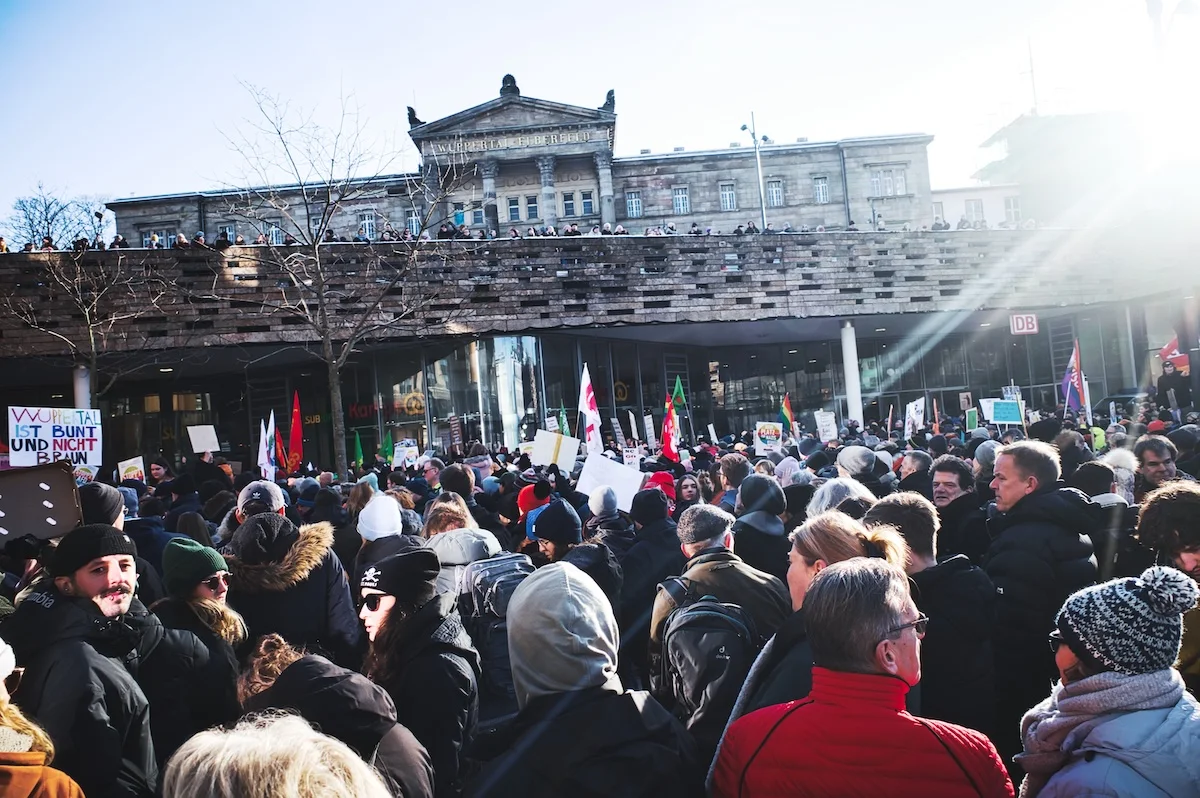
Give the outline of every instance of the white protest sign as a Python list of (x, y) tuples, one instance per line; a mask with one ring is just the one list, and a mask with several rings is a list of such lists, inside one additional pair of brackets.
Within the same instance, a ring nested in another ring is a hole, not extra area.
[(783, 426), (781, 422), (757, 422), (755, 436), (755, 455), (763, 456), (772, 452), (781, 452)]
[(838, 439), (838, 430), (836, 416), (835, 412), (818, 410), (814, 412), (814, 416), (820, 441), (824, 443)]
[(123, 481), (129, 479), (146, 482), (146, 471), (143, 457), (139, 456), (125, 461), (120, 461), (117, 465), (119, 481)]
[(924, 426), (925, 404), (925, 399), (922, 397), (906, 405), (905, 428), (905, 438), (910, 438)]
[(623, 447), (622, 450), (623, 461), (624, 465), (638, 468), (641, 461), (641, 456), (637, 447)]
[(615, 462), (602, 454), (593, 453), (588, 455), (579, 479), (577, 491), (589, 495), (601, 486), (610, 486), (616, 493), (618, 508), (627, 513), (631, 508), (632, 500), (641, 487), (644, 476), (640, 471)]
[(707, 430), (710, 438), (709, 442), (713, 444), (717, 443), (717, 437), (714, 424), (710, 422), (707, 426)]
[(519, 455), (530, 455), (531, 457), (534, 447), (534, 442), (523, 442), (518, 445), (518, 451)]
[(636, 440), (639, 436), (637, 434), (638, 430), (636, 422), (636, 418), (633, 411), (628, 411), (630, 426), (630, 434), (632, 438)]
[(1117, 406), (1115, 401), (1110, 401), (1109, 406), (1109, 410), (1110, 424), (1116, 423), (1119, 419), (1119, 415), (1117, 410)]
[(550, 414), (546, 419), (545, 427), (548, 432), (559, 432), (559, 426), (557, 418)]
[(198, 454), (206, 452), (215, 452), (220, 451), (220, 446), (214, 426), (210, 425), (188, 426), (187, 430), (191, 443), (193, 452)]
[(657, 440), (655, 434), (653, 418), (651, 414), (646, 414), (644, 417), (644, 426), (646, 435), (645, 440), (650, 449), (653, 449), (657, 447)]
[(621, 427), (619, 420), (615, 417), (611, 417), (610, 420), (614, 436), (614, 440), (618, 446), (623, 446), (626, 440), (624, 432)]
[(101, 413), (96, 409), (48, 408), (9, 406), (10, 466), (24, 467), (50, 463), (59, 460), (65, 460), (76, 466), (90, 466), (98, 468), (102, 465), (102, 436)]
[(987, 420), (992, 420), (994, 411), (993, 406), (997, 399), (993, 398), (980, 398), (979, 404), (982, 417)]
[(568, 474), (573, 470), (580, 443), (579, 439), (539, 429), (536, 433), (530, 461), (534, 465), (548, 465), (552, 463), (557, 463), (561, 471)]

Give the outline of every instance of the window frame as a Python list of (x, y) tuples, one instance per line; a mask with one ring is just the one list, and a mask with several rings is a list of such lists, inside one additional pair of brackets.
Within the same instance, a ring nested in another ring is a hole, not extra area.
[(527, 195), (525, 198), (526, 220), (531, 221), (541, 219), (540, 212), (540, 196), (536, 195)]
[(1022, 216), (1019, 195), (1004, 197), (1005, 218), (1007, 223), (1012, 224), (1019, 224), (1023, 221)]
[(688, 185), (680, 185), (671, 187), (672, 205), (672, 214), (676, 216), (687, 215), (691, 214), (690, 201), (690, 194)]
[(641, 190), (627, 190), (625, 193), (626, 207), (626, 218), (643, 218), (644, 214), (644, 207)]
[(732, 181), (723, 181), (718, 184), (719, 207), (721, 212), (736, 212), (738, 209), (736, 187), (736, 182)]
[(562, 192), (562, 216), (565, 218), (571, 218), (576, 216), (575, 197), (575, 191)]
[(406, 210), (405, 225), (410, 234), (415, 237), (421, 233), (422, 217), (420, 211), (414, 209)]
[(362, 229), (364, 234), (368, 241), (374, 241), (377, 233), (376, 224), (377, 216), (374, 208), (361, 210), (356, 213), (357, 224), (356, 233), (357, 235), (357, 229)]
[[(969, 222), (986, 222), (986, 211), (983, 199), (964, 199), (964, 212)], [(978, 208), (978, 215), (974, 212)]]
[(589, 190), (587, 191), (580, 191), (581, 214), (584, 216), (591, 216), (595, 214), (595, 210), (594, 191)]
[(827, 176), (824, 175), (812, 176), (813, 198), (814, 204), (824, 205), (830, 203), (829, 181)]
[(507, 207), (508, 211), (507, 220), (510, 222), (521, 222), (521, 201), (519, 197), (507, 197)]
[(764, 193), (768, 207), (784, 207), (786, 203), (786, 196), (783, 179), (778, 178), (774, 178), (766, 181), (765, 189)]

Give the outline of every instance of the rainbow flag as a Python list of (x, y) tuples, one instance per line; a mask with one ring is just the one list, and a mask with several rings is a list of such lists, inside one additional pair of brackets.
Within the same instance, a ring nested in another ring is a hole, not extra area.
[(795, 434), (794, 429), (794, 416), (790, 404), (789, 395), (786, 391), (782, 399), (779, 416), (785, 433), (794, 437)]

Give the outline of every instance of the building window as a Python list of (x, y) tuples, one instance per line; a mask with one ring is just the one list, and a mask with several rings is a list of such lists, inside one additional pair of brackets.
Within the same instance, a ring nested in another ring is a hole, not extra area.
[(269, 244), (277, 246), (283, 245), (285, 236), (282, 229), (280, 220), (268, 220), (264, 222), (264, 230)]
[(984, 208), (984, 204), (982, 200), (978, 199), (969, 199), (965, 201), (965, 209), (968, 220), (973, 223), (985, 221)]
[(720, 205), (721, 211), (737, 211), (737, 206), (735, 184), (731, 183), (719, 183), (719, 189)]
[(628, 191), (626, 194), (626, 214), (628, 218), (639, 218), (643, 216), (643, 207), (640, 191)]
[(453, 219), (455, 224), (460, 226), (464, 224), (465, 218), (465, 209), (466, 211), (465, 203), (457, 202), (452, 205), (453, 211)]
[(815, 177), (813, 180), (813, 201), (817, 204), (825, 204), (829, 203), (829, 189), (827, 177)]
[(903, 168), (888, 168), (874, 171), (871, 176), (871, 195), (876, 197), (885, 196), (898, 196), (907, 194), (906, 173)]
[(565, 192), (563, 195), (563, 217), (571, 217), (575, 216), (575, 201), (573, 192)]
[(581, 191), (582, 216), (590, 216), (595, 213), (594, 206), (593, 191)]
[(232, 242), (236, 239), (235, 225), (231, 224), (223, 224), (217, 226), (217, 238), (220, 238), (221, 234), (224, 233), (228, 241)]
[(539, 199), (537, 195), (526, 196), (526, 217), (528, 220), (532, 220), (540, 218), (538, 201), (539, 203)]
[(1005, 198), (1005, 210), (1006, 222), (1013, 225), (1021, 223), (1021, 213), (1019, 197), (1014, 196)]
[(772, 180), (767, 182), (766, 189), (767, 202), (769, 207), (783, 207), (785, 202), (783, 184), (781, 180)]
[(406, 214), (406, 226), (409, 232), (413, 236), (419, 236), (421, 230), (422, 222), (420, 213), (415, 210), (408, 210)]
[(905, 170), (899, 169), (894, 171), (895, 191), (896, 196), (907, 195), (906, 176)]
[(375, 218), (375, 211), (368, 211), (360, 212), (357, 216), (360, 234), (368, 240), (374, 240), (376, 235)]
[(942, 202), (933, 202), (933, 213), (934, 217), (940, 219), (944, 219), (944, 207)]
[(688, 189), (685, 185), (684, 187), (676, 187), (672, 189), (673, 213), (677, 215), (690, 214), (690, 206)]
[(472, 225), (477, 226), (481, 226), (485, 224), (484, 210), (480, 207), (473, 207), (472, 212)]
[(161, 229), (157, 230), (146, 230), (142, 232), (142, 248), (149, 248), (151, 247), (152, 236), (157, 235), (158, 237), (157, 245), (162, 248), (169, 248), (173, 242), (176, 234), (172, 231), (168, 229)]
[(507, 199), (508, 211), (508, 220), (511, 222), (518, 222), (521, 220), (520, 207), (520, 199), (515, 197), (511, 197)]

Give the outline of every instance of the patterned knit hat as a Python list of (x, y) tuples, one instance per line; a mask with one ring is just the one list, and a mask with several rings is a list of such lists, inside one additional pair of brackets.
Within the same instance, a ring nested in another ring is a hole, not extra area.
[(1195, 606), (1200, 590), (1191, 578), (1173, 567), (1155, 566), (1144, 571), (1140, 578), (1127, 577), (1082, 589), (1068, 598), (1057, 616), (1056, 623), (1064, 641), (1080, 659), (1119, 673), (1142, 674), (1171, 668), (1179, 655), (1182, 635), (1182, 614)]

